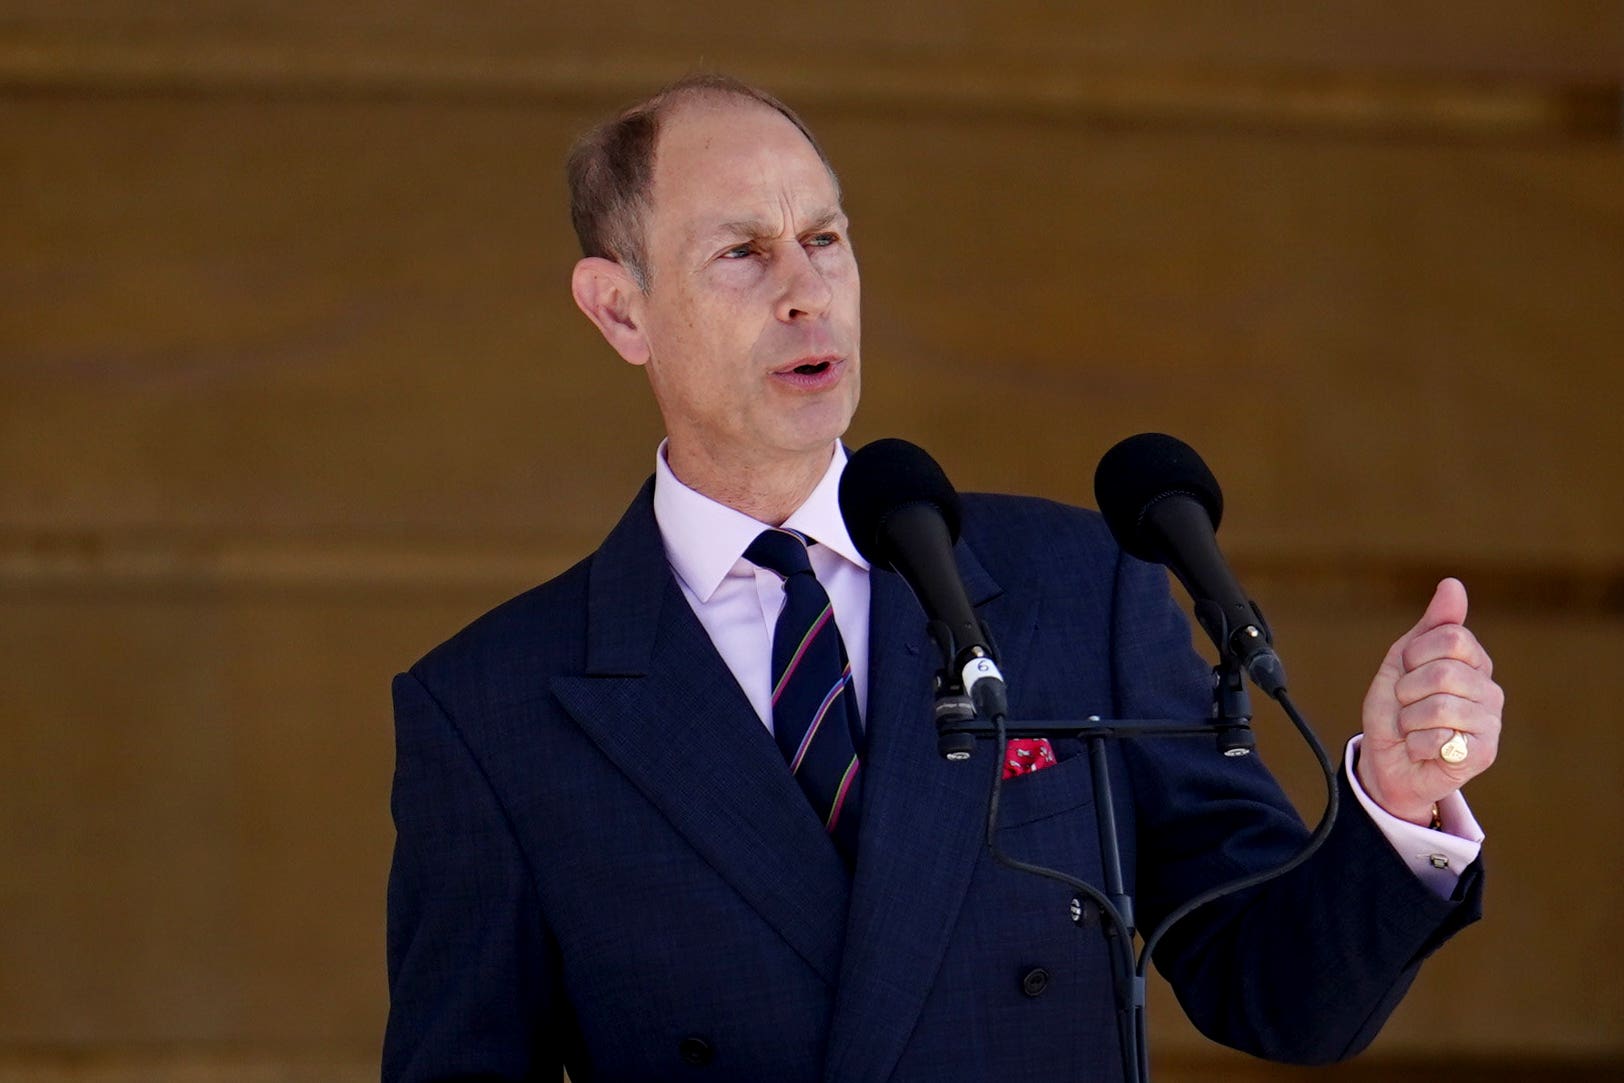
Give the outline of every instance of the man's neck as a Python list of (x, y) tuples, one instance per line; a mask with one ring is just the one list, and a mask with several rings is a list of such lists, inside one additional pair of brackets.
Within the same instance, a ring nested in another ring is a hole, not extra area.
[(765, 463), (726, 465), (699, 455), (687, 454), (668, 444), (666, 458), (671, 471), (683, 484), (707, 497), (764, 523), (779, 526), (804, 503), (824, 477), (834, 452), (833, 444), (824, 450)]

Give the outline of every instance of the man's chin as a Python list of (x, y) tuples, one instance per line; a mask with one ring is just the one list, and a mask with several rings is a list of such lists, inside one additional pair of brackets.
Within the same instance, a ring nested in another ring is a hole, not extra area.
[(851, 424), (855, 411), (855, 407), (835, 412), (818, 423), (807, 425), (793, 444), (805, 450), (808, 454), (831, 449), (844, 437)]

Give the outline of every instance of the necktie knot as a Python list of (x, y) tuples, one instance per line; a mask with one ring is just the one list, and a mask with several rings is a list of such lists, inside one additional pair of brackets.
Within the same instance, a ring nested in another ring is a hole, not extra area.
[(758, 566), (772, 571), (786, 579), (798, 573), (810, 573), (812, 569), (807, 549), (808, 539), (796, 532), (780, 528), (770, 528), (761, 532), (744, 552), (745, 559)]

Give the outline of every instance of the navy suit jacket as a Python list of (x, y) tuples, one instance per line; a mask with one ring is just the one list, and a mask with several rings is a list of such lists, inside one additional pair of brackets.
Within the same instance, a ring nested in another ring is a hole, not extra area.
[[(897, 575), (874, 571), (860, 857), (850, 873), (668, 571), (647, 485), (599, 550), (567, 573), (489, 612), (396, 679), (397, 759), (392, 806), (398, 833), (389, 887), (390, 1015), (384, 1050), (385, 1079), (557, 1079), (561, 1061), (577, 1083), (685, 1078), (736, 1081), (1120, 1080), (1121, 1073), (1102, 933), (1070, 922), (1068, 888), (994, 864), (982, 838), (993, 756), (952, 764), (937, 756), (930, 707), (935, 656), (918, 603)], [(1194, 1023), (1215, 1039), (1265, 1056), (1311, 1062), (1348, 1056), (1369, 1042), (1429, 952), (1478, 912), (1475, 866), (1451, 901), (1418, 883), (1352, 801), (1320, 855), (1287, 878), (1193, 914), (1165, 939), (1156, 960)], [(1000, 644), (1015, 718), (1204, 716), (1210, 703), (1209, 677), (1159, 569), (1120, 555), (1096, 514), (1033, 499), (968, 495), (957, 555), (972, 601)], [(1145, 929), (1198, 891), (1293, 853), (1307, 832), (1259, 761), (1223, 759), (1207, 739), (1164, 739), (1113, 746), (1111, 761), (1126, 873)], [(999, 834), (1007, 853), (1102, 882), (1087, 755), (1061, 741), (1060, 764), (1005, 784)], [(1035, 968), (1047, 972), (1046, 988), (1022, 981)]]

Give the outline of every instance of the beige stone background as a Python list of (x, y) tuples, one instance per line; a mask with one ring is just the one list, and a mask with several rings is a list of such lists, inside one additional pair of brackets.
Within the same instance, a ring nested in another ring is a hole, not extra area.
[[(350, 1081), (373, 1077), (386, 1000), (382, 945), (393, 672), (485, 608), (566, 566), (603, 536), (649, 467), (658, 424), (637, 373), (616, 361), (570, 304), (561, 158), (573, 132), (676, 73), (718, 66), (772, 86), (806, 113), (842, 169), (866, 281), (866, 401), (853, 440), (900, 434), (932, 448), (958, 483), (1089, 502), (1093, 463), (1117, 438), (1149, 427), (1179, 433), (1204, 451), (1230, 495), (1225, 548), (1273, 618), (1301, 700), (1329, 742), (1347, 736), (1368, 671), (1445, 571), (1462, 575), (1510, 696), (1502, 763), (1470, 792), (1491, 837), (1488, 917), (1434, 960), (1372, 1051), (1349, 1067), (1307, 1076), (1217, 1050), (1193, 1033), (1158, 989), (1152, 1033), (1160, 1080), (1615, 1079), (1624, 1067), (1620, 853), (1624, 620), (1624, 6), (1617, 2), (1280, 4), (1025, 0), (591, 5), (505, 2), (0, 0), (0, 1081)], [(1319, 794), (1282, 718), (1260, 713), (1262, 745), (1313, 815)]]

